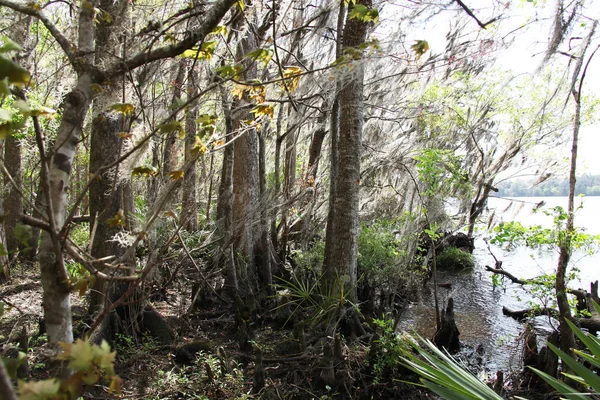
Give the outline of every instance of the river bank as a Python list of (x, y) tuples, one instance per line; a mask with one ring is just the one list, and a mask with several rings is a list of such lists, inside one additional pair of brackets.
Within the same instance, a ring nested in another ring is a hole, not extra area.
[[(540, 251), (523, 248), (505, 248), (487, 244), (490, 234), (486, 227), (480, 226), (477, 232), (474, 255), (476, 268), (459, 272), (439, 271), (438, 282), (449, 283), (449, 288), (442, 288), (438, 291), (442, 304), (449, 296), (454, 299), (456, 321), (461, 334), (460, 338), (468, 354), (475, 349), (479, 349), (483, 375), (494, 375), (497, 370), (516, 372), (522, 368), (521, 360), (523, 324), (503, 314), (503, 306), (513, 310), (528, 308), (532, 301), (538, 302), (551, 301), (551, 298), (536, 298), (521, 286), (506, 279), (495, 281), (498, 285), (494, 285), (493, 274), (485, 269), (485, 265), (494, 266), (494, 256), (503, 262), (504, 269), (520, 278), (526, 279), (553, 272), (557, 266), (558, 253), (552, 249)], [(548, 210), (556, 206), (566, 207), (567, 197), (523, 197), (510, 199), (491, 198), (488, 204), (488, 218), (492, 218), (497, 223), (504, 221), (518, 221), (527, 226), (537, 224), (547, 227), (552, 226), (552, 217), (545, 215), (542, 211), (534, 212), (535, 207), (543, 203)], [(418, 299), (403, 310), (399, 330), (415, 331), (425, 337), (432, 337), (435, 330), (435, 314), (432, 282), (428, 282), (420, 292)], [(599, 278), (600, 254), (588, 254), (582, 251), (575, 251), (572, 266), (578, 267), (580, 279), (570, 283), (569, 287), (589, 289), (590, 282)], [(590, 233), (600, 234), (600, 221), (596, 210), (600, 209), (600, 197), (585, 197), (576, 204), (584, 203), (576, 214), (575, 224)], [(536, 330), (542, 337), (550, 333), (553, 321), (538, 316), (534, 322)]]

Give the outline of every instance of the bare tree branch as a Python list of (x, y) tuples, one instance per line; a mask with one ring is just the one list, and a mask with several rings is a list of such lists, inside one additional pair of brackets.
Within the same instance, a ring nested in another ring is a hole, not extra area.
[(76, 71), (81, 64), (77, 61), (77, 53), (75, 47), (50, 19), (42, 11), (28, 5), (21, 3), (17, 3), (10, 0), (0, 0), (0, 4), (20, 13), (32, 16), (40, 20), (48, 30), (61, 47), (67, 56), (72, 66), (73, 66)]
[(460, 0), (455, 0), (468, 15), (474, 19), (481, 28), (486, 29), (487, 29), (487, 26), (493, 23), (498, 20), (498, 16), (492, 19), (485, 23), (482, 23), (468, 7)]
[[(219, 0), (206, 12), (204, 21), (199, 28), (187, 33), (184, 39), (172, 45), (164, 46), (150, 51), (139, 53), (131, 58), (115, 66), (105, 74), (107, 79), (117, 76), (146, 64), (152, 62), (167, 58), (174, 57), (183, 53), (183, 52), (192, 48), (198, 43), (204, 40), (206, 36), (217, 26), (223, 17), (238, 0)], [(0, 0), (2, 2), (8, 0)]]

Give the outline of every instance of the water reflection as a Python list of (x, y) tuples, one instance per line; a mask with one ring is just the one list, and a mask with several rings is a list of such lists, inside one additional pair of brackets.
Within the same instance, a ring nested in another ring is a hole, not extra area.
[[(451, 283), (452, 289), (438, 288), (440, 304), (444, 304), (447, 297), (451, 295), (454, 299), (456, 321), (461, 334), (461, 342), (473, 349), (482, 344), (485, 350), (486, 364), (490, 370), (501, 369), (506, 370), (520, 368), (517, 341), (523, 330), (521, 323), (502, 314), (503, 305), (513, 310), (526, 308), (532, 297), (518, 285), (505, 280), (502, 288), (494, 288), (492, 282), (492, 274), (485, 270), (485, 265), (494, 265), (494, 260), (483, 241), (483, 233), (476, 241), (475, 257), (476, 265), (473, 270), (456, 273), (438, 272), (438, 283)], [(521, 278), (532, 278), (555, 270), (558, 258), (556, 251), (552, 250), (538, 252), (523, 248), (509, 250), (491, 246), (492, 251), (498, 259), (503, 261), (503, 268)], [(525, 225), (538, 224), (550, 227), (553, 219), (541, 213), (533, 213), (532, 209), (543, 200), (546, 204), (546, 208), (560, 205), (566, 208), (567, 197), (554, 198), (521, 198), (509, 207), (509, 203), (500, 199), (490, 199), (489, 209), (504, 221), (516, 220)], [(433, 295), (433, 284), (429, 283), (421, 292), (419, 298), (403, 312), (399, 329), (409, 331), (413, 330), (425, 337), (431, 338), (435, 332), (435, 315)], [(600, 254), (590, 256), (583, 252), (575, 252), (572, 263), (580, 269), (581, 281), (569, 284), (574, 288), (582, 287), (589, 291), (589, 282), (598, 279)], [(586, 197), (583, 206), (576, 217), (576, 226), (584, 226), (589, 233), (600, 234), (600, 219), (597, 210), (600, 210), (600, 197)], [(547, 318), (536, 318), (535, 325), (539, 333), (547, 333), (552, 329)]]

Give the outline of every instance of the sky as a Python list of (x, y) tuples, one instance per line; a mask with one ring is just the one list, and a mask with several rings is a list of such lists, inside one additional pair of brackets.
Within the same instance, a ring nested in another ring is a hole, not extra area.
[[(537, 4), (523, 0), (514, 0), (510, 10), (505, 12), (500, 26), (503, 31), (508, 32), (520, 26), (526, 21), (537, 18), (538, 22), (530, 24), (528, 29), (519, 30), (514, 43), (510, 46), (510, 50), (500, 53), (497, 59), (497, 65), (504, 69), (511, 70), (517, 73), (526, 73), (535, 74), (544, 57), (544, 52), (547, 46), (552, 25), (553, 12), (556, 4), (554, 0), (537, 0)], [(578, 154), (578, 174), (585, 173), (600, 174), (600, 114), (596, 123), (590, 126), (581, 127)], [(429, 23), (426, 28), (407, 33), (407, 41), (427, 39), (432, 53), (444, 53), (448, 28), (457, 14), (452, 11), (444, 11)], [(584, 87), (584, 95), (591, 94), (600, 99), (600, 49), (596, 56), (589, 65)], [(482, 21), (486, 22), (493, 16), (498, 16), (498, 9), (491, 6), (498, 6), (499, 2), (492, 0), (471, 0), (465, 2)], [(600, 19), (600, 0), (587, 0), (589, 4), (584, 11), (584, 15), (594, 19)], [(591, 23), (584, 27), (577, 25), (570, 36), (584, 35)], [(588, 55), (600, 44), (600, 25), (591, 46)], [(554, 62), (564, 62), (565, 57), (559, 55), (554, 57)], [(567, 42), (560, 46), (559, 50), (569, 51)], [(476, 22), (472, 20), (472, 28), (475, 32), (479, 27)], [(564, 149), (565, 158), (570, 154), (570, 146)], [(565, 162), (565, 174), (568, 169), (568, 162)], [(574, 107), (572, 101), (568, 107)]]

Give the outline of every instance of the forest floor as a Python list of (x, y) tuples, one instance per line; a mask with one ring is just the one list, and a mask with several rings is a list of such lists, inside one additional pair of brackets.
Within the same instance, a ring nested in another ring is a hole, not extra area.
[[(357, 342), (342, 347), (343, 361), (336, 365), (336, 388), (325, 385), (322, 378), (322, 340), (313, 343), (307, 339), (304, 350), (291, 329), (281, 328), (281, 324), (267, 319), (254, 329), (253, 346), (262, 354), (262, 368), (257, 367), (256, 357), (260, 353), (246, 354), (240, 352), (235, 333), (234, 319), (229, 307), (222, 305), (188, 314), (190, 294), (188, 289), (180, 287), (168, 291), (162, 300), (151, 303), (167, 321), (176, 334), (176, 343), (172, 346), (162, 346), (151, 338), (143, 336), (137, 341), (122, 335), (112, 346), (117, 353), (116, 372), (122, 379), (122, 390), (119, 396), (110, 395), (106, 386), (98, 385), (86, 389), (83, 399), (237, 399), (242, 398), (285, 399), (382, 398), (423, 399), (435, 397), (411, 385), (394, 381), (374, 383), (366, 363), (368, 344)], [(0, 356), (13, 357), (18, 354), (19, 346), (27, 348), (27, 368), (20, 370), (20, 379), (39, 380), (53, 377), (46, 334), (39, 335), (42, 312), (42, 297), (39, 273), (36, 266), (27, 265), (12, 269), (12, 281), (0, 287), (0, 299), (5, 305), (0, 322)], [(86, 308), (85, 298), (72, 294), (75, 333), (81, 332)]]

